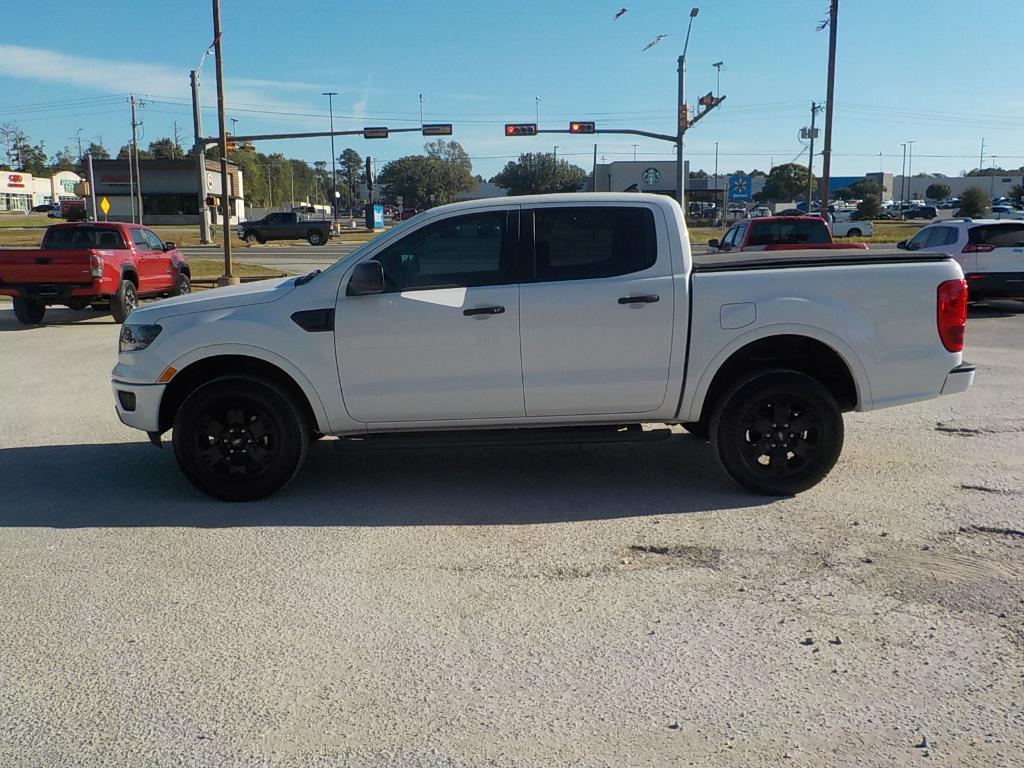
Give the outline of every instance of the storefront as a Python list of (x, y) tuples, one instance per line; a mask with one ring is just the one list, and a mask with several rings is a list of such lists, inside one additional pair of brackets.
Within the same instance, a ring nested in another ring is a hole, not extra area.
[[(218, 161), (207, 160), (201, 182), (197, 158), (188, 157), (180, 160), (139, 160), (140, 169), (143, 221), (148, 224), (197, 224), (201, 211), (218, 223), (221, 194), (220, 166)], [(135, 189), (136, 181), (127, 160), (98, 160), (93, 163), (97, 199), (106, 197), (110, 205), (107, 220), (130, 221), (137, 216), (135, 199), (132, 193)], [(228, 163), (229, 189), (233, 224), (245, 217), (242, 173), (234, 163)]]
[(33, 178), (31, 174), (19, 171), (0, 171), (0, 212), (14, 211), (27, 213), (33, 206)]

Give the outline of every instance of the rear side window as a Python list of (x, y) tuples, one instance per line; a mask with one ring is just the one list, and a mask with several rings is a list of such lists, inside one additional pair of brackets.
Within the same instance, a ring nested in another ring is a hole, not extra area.
[(757, 222), (751, 224), (752, 228), (748, 245), (807, 244), (828, 244), (830, 240), (827, 229), (823, 220), (781, 220), (779, 221)]
[(987, 244), (996, 247), (1019, 247), (1024, 246), (1024, 223), (1013, 223), (984, 225), (971, 228), (968, 234), (968, 241), (972, 244)]
[(71, 228), (50, 229), (46, 234), (42, 244), (42, 249), (72, 249), (76, 248), (118, 250), (124, 250), (126, 246), (119, 230), (110, 228), (90, 227), (75, 227)]
[(654, 266), (657, 256), (656, 234), (653, 213), (647, 208), (576, 207), (572, 208), (542, 208), (534, 210), (536, 280), (541, 282), (606, 278), (638, 272)]
[(149, 244), (142, 230), (138, 229), (130, 229), (130, 235), (134, 244), (139, 248), (143, 250), (150, 250)]

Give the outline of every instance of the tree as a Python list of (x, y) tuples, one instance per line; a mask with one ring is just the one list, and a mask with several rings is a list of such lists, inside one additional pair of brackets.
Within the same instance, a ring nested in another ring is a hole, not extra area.
[(23, 171), (39, 178), (47, 175), (48, 158), (45, 151), (43, 142), (31, 146), (23, 136), (23, 141), (18, 144), (17, 150), (16, 170)]
[(943, 200), (948, 198), (951, 193), (951, 189), (949, 185), (942, 183), (933, 183), (928, 186), (925, 194), (927, 199), (934, 200)]
[(877, 218), (881, 213), (881, 205), (880, 198), (875, 195), (866, 195), (857, 206), (854, 216), (857, 220), (871, 220)]
[(709, 178), (707, 172), (702, 169), (697, 170), (689, 172), (689, 179), (705, 179)]
[(880, 183), (876, 180), (871, 178), (866, 177), (856, 181), (845, 188), (836, 191), (832, 196), (838, 199), (849, 200), (857, 199), (861, 200), (869, 196), (880, 197), (882, 190)]
[(961, 194), (959, 198), (959, 206), (958, 216), (976, 218), (983, 218), (986, 214), (990, 205), (990, 200), (987, 193), (979, 187), (970, 187)]
[(434, 187), (431, 178), (431, 159), (421, 155), (412, 155), (400, 158), (385, 165), (378, 174), (378, 182), (388, 196), (392, 198), (402, 195), (404, 208), (425, 208), (431, 206)]
[[(120, 149), (117, 155), (117, 159), (121, 160), (129, 158), (129, 154), (130, 144), (124, 144)], [(138, 150), (138, 156), (140, 160), (147, 159), (152, 159), (152, 156), (149, 151), (140, 147)], [(208, 157), (210, 154), (208, 151)]]
[[(806, 195), (808, 183), (808, 167), (797, 163), (788, 163), (773, 167), (769, 174), (762, 191), (754, 197), (759, 201), (791, 201), (802, 197)], [(811, 178), (811, 190), (813, 193), (815, 186), (815, 180)]]
[(1024, 207), (1024, 185), (1018, 183), (1011, 187), (1008, 193), (1009, 198), (1017, 208)]
[(70, 147), (66, 146), (53, 155), (49, 169), (51, 173), (56, 173), (64, 171), (75, 171), (79, 169), (77, 158)]
[(110, 159), (110, 155), (106, 148), (101, 144), (91, 142), (86, 149), (86, 154), (91, 155), (94, 160)]
[(342, 197), (350, 204), (357, 199), (357, 186), (365, 181), (365, 167), (363, 159), (357, 151), (351, 148), (345, 148), (337, 159), (338, 163), (338, 175), (342, 182)]
[(491, 179), (491, 183), (508, 190), (511, 195), (577, 191), (586, 183), (587, 175), (584, 170), (563, 160), (556, 161), (552, 153), (526, 153), (521, 155), (518, 160), (508, 162), (501, 172)]
[(458, 142), (439, 139), (433, 142), (427, 143), (424, 147), (428, 157), (432, 161), (432, 168), (436, 176), (436, 204), (440, 205), (454, 201), (459, 194), (472, 190), (477, 186), (472, 174), (472, 165), (468, 154)]
[[(154, 159), (176, 159), (182, 156), (180, 149), (174, 143), (172, 139), (165, 137), (150, 142), (148, 149), (148, 155)], [(144, 155), (139, 156), (144, 158)]]

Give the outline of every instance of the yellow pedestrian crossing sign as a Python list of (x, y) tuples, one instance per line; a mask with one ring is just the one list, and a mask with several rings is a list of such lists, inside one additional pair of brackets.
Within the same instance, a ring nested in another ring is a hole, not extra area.
[(104, 196), (101, 200), (100, 207), (105, 217), (109, 212), (110, 208), (110, 204), (107, 198)]

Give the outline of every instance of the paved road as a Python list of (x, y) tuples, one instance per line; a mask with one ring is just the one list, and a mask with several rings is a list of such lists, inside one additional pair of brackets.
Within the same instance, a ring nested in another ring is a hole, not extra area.
[(832, 477), (798, 498), (771, 501), (739, 491), (717, 468), (706, 445), (683, 434), (661, 444), (341, 454), (321, 441), (297, 481), (275, 498), (248, 506), (218, 504), (194, 492), (179, 475), (170, 450), (159, 451), (115, 420), (108, 382), (119, 330), (106, 316), (54, 309), (43, 327), (22, 330), (0, 304), (0, 766), (565, 766), (1010, 766), (1022, 763), (1024, 647), (1024, 539), (972, 527), (1024, 530), (1024, 313), (1019, 303), (976, 310), (968, 326), (968, 356), (980, 366), (976, 387), (968, 394), (847, 418), (847, 447)]

